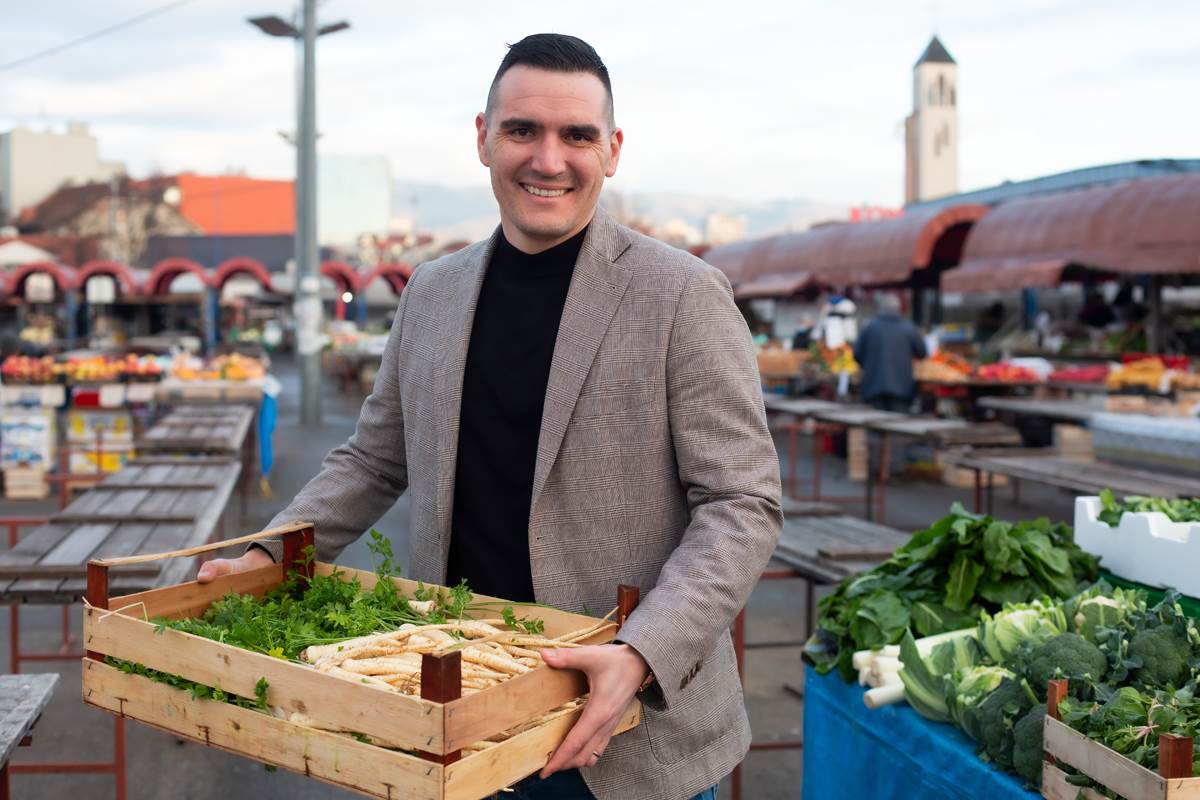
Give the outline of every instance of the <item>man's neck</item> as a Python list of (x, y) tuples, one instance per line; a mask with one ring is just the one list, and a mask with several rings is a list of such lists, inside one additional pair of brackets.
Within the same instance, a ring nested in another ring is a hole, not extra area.
[(533, 255), (550, 249), (572, 238), (589, 225), (593, 221), (595, 214), (591, 216), (581, 224), (562, 236), (550, 239), (545, 239), (528, 236), (521, 231), (510, 221), (502, 217), (501, 224), (503, 235), (513, 247), (528, 255)]

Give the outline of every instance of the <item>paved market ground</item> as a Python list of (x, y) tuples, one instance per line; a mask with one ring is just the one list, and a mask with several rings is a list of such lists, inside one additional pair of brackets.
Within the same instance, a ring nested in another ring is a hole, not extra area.
[[(130, 800), (173, 798), (181, 800), (237, 800), (241, 798), (339, 799), (359, 796), (283, 771), (269, 773), (259, 764), (185, 741), (135, 723), (127, 723)], [(323, 423), (316, 429), (301, 428), (298, 421), (298, 373), (285, 361), (274, 368), (284, 387), (275, 439), (276, 465), (271, 476), (272, 498), (255, 497), (243, 532), (259, 530), (316, 472), (325, 453), (350, 435), (362, 397), (339, 395), (328, 385), (323, 403)], [(52, 703), (34, 732), (34, 747), (21, 749), (14, 761), (97, 761), (111, 756), (111, 717), (84, 706), (79, 698), (80, 669), (72, 664), (26, 664), (25, 672), (56, 668), (63, 678)], [(746, 698), (756, 741), (799, 739), (803, 720), (803, 701), (784, 689), (784, 684), (802, 685), (800, 651), (793, 646), (749, 650), (746, 663)], [(805, 614), (803, 586), (795, 580), (767, 581), (757, 587), (749, 601), (748, 642), (794, 643), (802, 638)], [(969, 503), (969, 491), (927, 482), (906, 480), (893, 483), (889, 491), (888, 524), (907, 530), (923, 527), (944, 513), (954, 499)], [(743, 796), (749, 800), (798, 799), (803, 761), (801, 750), (751, 752), (744, 765)], [(19, 775), (13, 777), (13, 797), (98, 799), (113, 797), (113, 778), (101, 775)], [(1012, 518), (1046, 515), (1070, 521), (1072, 498), (1067, 494), (1035, 486), (1024, 486), (1019, 506), (1005, 490), (996, 490), (996, 514)], [(22, 610), (24, 648), (46, 650), (57, 645), (59, 610), (35, 607)], [(376, 526), (392, 539), (396, 553), (406, 554), (409, 533), (407, 499), (403, 497)], [(839, 494), (858, 493), (862, 486), (844, 481), (844, 462), (833, 459), (825, 471), (827, 492)], [(0, 516), (29, 515), (50, 511), (49, 504), (0, 500)], [(338, 563), (369, 569), (369, 555), (361, 541), (344, 551)], [(0, 663), (8, 664), (8, 615), (4, 616)], [(728, 779), (722, 786), (722, 800), (732, 797)], [(799, 472), (805, 475), (808, 465), (802, 462)]]

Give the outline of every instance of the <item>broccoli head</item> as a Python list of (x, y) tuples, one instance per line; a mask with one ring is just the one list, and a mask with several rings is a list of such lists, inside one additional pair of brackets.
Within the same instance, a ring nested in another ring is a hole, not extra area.
[(1087, 676), (1096, 681), (1103, 679), (1108, 667), (1107, 658), (1098, 647), (1077, 634), (1063, 633), (1049, 639), (1032, 651), (1026, 670), (1028, 681), (1041, 698), (1046, 696), (1048, 680), (1058, 677), (1077, 678)]
[(977, 709), (980, 737), (983, 748), (991, 760), (1004, 769), (1012, 769), (1014, 722), (1038, 702), (1026, 681), (1007, 678), (980, 703)]
[(1187, 681), (1189, 674), (1190, 645), (1186, 635), (1171, 625), (1161, 625), (1157, 627), (1140, 631), (1133, 636), (1129, 645), (1129, 656), (1140, 658), (1142, 665), (1135, 674), (1135, 679), (1148, 686), (1164, 686), (1180, 687)]
[(1028, 712), (1013, 727), (1012, 765), (1017, 774), (1034, 786), (1040, 787), (1041, 783), (1044, 755), (1043, 733), (1046, 708), (1039, 705)]

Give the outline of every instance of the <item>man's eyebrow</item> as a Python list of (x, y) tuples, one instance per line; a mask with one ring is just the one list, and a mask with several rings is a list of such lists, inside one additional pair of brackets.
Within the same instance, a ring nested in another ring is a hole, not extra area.
[(500, 122), (500, 129), (508, 131), (523, 128), (536, 129), (540, 129), (540, 124), (530, 119), (518, 118), (510, 118)]
[(586, 124), (572, 125), (567, 126), (563, 129), (563, 133), (567, 135), (583, 135), (590, 138), (595, 139), (600, 137), (600, 130), (597, 126)]

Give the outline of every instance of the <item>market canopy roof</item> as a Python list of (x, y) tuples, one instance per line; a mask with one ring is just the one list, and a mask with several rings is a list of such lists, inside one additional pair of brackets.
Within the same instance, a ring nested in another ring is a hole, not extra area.
[(895, 284), (906, 281), (914, 270), (926, 268), (934, 263), (957, 263), (967, 228), (989, 211), (984, 205), (962, 205), (939, 209), (923, 209), (890, 219), (868, 223), (826, 225), (801, 232), (730, 244), (714, 248), (703, 255), (705, 260), (721, 269), (734, 285), (737, 298), (786, 295), (765, 293), (770, 287), (790, 294), (811, 283), (842, 287)]
[(1009, 201), (994, 209), (973, 227), (967, 237), (961, 266), (943, 275), (942, 289), (954, 292), (988, 291), (1051, 286), (1061, 283), (1065, 271), (1072, 266), (1129, 274), (1200, 274), (1200, 175), (1191, 174), (1153, 178)]

